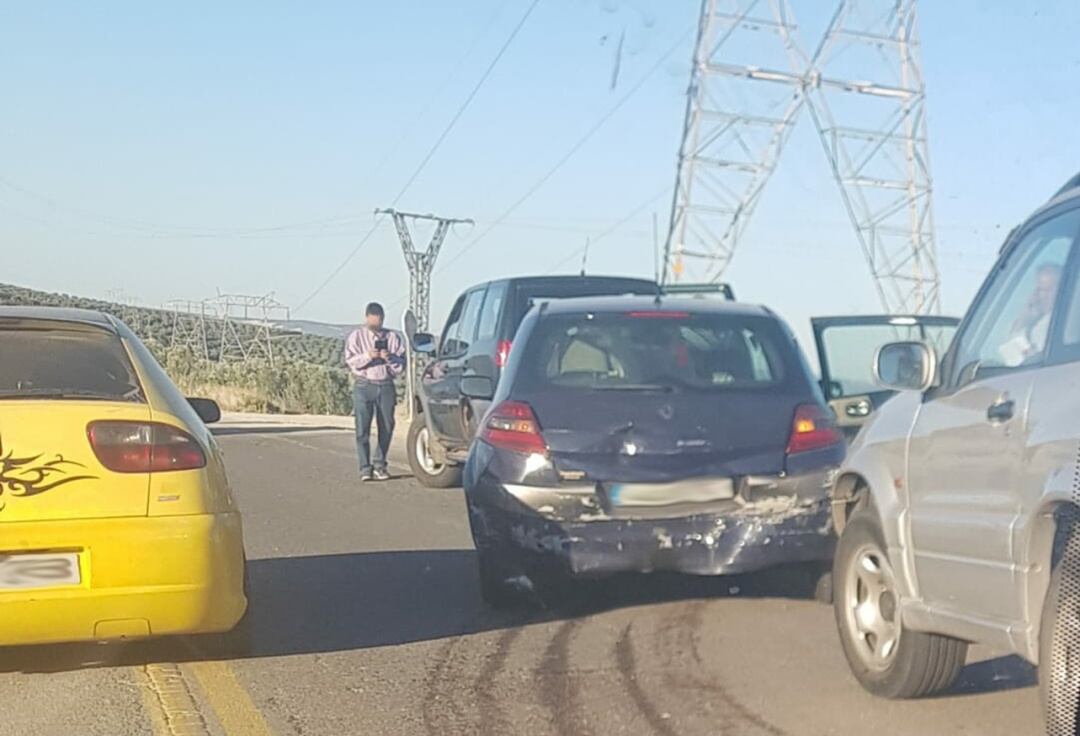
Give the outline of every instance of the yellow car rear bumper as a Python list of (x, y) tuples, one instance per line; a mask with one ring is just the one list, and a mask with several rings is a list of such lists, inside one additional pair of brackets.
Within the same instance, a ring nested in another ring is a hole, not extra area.
[(242, 618), (247, 604), (244, 592), (244, 556), (241, 521), (238, 513), (161, 517), (143, 517), (85, 520), (0, 523), (0, 554), (53, 551), (78, 552), (82, 581), (77, 585), (0, 591), (0, 645), (30, 644), (228, 631)]

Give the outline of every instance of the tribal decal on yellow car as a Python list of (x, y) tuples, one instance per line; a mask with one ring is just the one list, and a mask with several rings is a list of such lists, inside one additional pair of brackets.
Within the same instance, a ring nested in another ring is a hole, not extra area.
[(79, 474), (86, 466), (78, 462), (67, 460), (60, 454), (56, 454), (51, 460), (42, 460), (46, 453), (25, 457), (15, 457), (12, 451), (5, 451), (0, 437), (0, 511), (7, 505), (3, 496), (25, 497), (41, 494), (66, 484), (82, 480), (97, 479), (93, 475)]

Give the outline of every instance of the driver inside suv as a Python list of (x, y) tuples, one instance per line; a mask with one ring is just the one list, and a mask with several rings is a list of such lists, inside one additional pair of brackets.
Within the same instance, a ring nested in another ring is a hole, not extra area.
[(1016, 367), (1042, 354), (1049, 328), (1050, 318), (1061, 278), (1061, 268), (1058, 264), (1047, 262), (1038, 267), (1032, 291), (1023, 309), (1013, 324), (1009, 339), (999, 348), (1004, 365), (1011, 367)]

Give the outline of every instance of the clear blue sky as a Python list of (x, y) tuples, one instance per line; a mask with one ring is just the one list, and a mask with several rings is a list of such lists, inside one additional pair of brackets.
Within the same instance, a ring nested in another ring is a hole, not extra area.
[[(529, 0), (460, 0), (453, 2), (50, 2), (8, 3), (0, 32), (0, 81), (5, 105), (0, 122), (0, 236), (5, 257), (0, 282), (100, 297), (118, 289), (147, 306), (224, 291), (275, 294), (296, 305), (314, 289), (372, 225), (372, 208), (388, 205), (522, 14)], [(670, 183), (673, 176), (698, 0), (543, 0), (461, 121), (399, 206), (477, 219), (475, 230), (460, 229), (448, 238), (441, 261), (445, 264), (523, 193), (681, 37), (682, 45), (579, 153), (509, 219), (437, 276), (433, 315), (439, 324), (455, 294), (470, 283), (504, 274), (544, 272)], [(1080, 65), (1080, 5), (1073, 0), (1039, 3), (1038, 11), (1007, 0), (924, 2), (920, 10), (945, 311), (962, 313), (1007, 231), (1080, 167), (1077, 88)], [(878, 310), (874, 292), (809, 118), (803, 117), (728, 273), (741, 297), (774, 305), (802, 334), (809, 315)], [(354, 321), (368, 299), (399, 305), (408, 285), (394, 230), (385, 223), (338, 278), (297, 316), (330, 321)], [(651, 210), (666, 221), (668, 200), (664, 198), (592, 248), (590, 271), (651, 275)], [(825, 22), (825, 2), (791, 0), (806, 37), (815, 38)], [(615, 41), (625, 28), (626, 39), (619, 85), (609, 90)]]

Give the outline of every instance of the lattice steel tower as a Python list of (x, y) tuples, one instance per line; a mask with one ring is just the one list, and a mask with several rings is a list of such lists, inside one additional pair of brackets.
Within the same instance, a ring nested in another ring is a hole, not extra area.
[(665, 280), (718, 281), (727, 267), (804, 104), (808, 105), (884, 308), (891, 312), (936, 312), (939, 307), (939, 284), (931, 202), (932, 182), (927, 151), (924, 86), (921, 70), (914, 0), (840, 0), (814, 55), (804, 53), (788, 0), (703, 0), (665, 255)]
[[(377, 209), (375, 214), (389, 214), (393, 219), (409, 271), (410, 281), (409, 307), (416, 317), (420, 331), (426, 331), (429, 325), (431, 276), (436, 259), (449, 229), (452, 225), (462, 223), (473, 224), (472, 220), (441, 217), (430, 214), (420, 214), (398, 211), (394, 209)], [(436, 222), (435, 229), (427, 248), (422, 251), (416, 249), (409, 229), (408, 220), (424, 220)]]
[(205, 300), (219, 321), (220, 334), (218, 360), (223, 361), (243, 361), (263, 358), (271, 364), (275, 363), (273, 321), (287, 321), (290, 317), (289, 307), (275, 299), (273, 292), (263, 295), (224, 294), (219, 291), (216, 297)]
[(702, 282), (719, 280), (732, 257), (765, 184), (771, 174), (804, 101), (804, 79), (807, 62), (794, 39), (795, 29), (785, 0), (703, 0), (695, 50), (667, 242), (665, 247), (666, 279)]
[(883, 304), (891, 312), (936, 313), (940, 306), (940, 287), (931, 199), (932, 189), (925, 116), (925, 87), (922, 75), (915, 0), (847, 0), (840, 3), (811, 62), (810, 109)]

